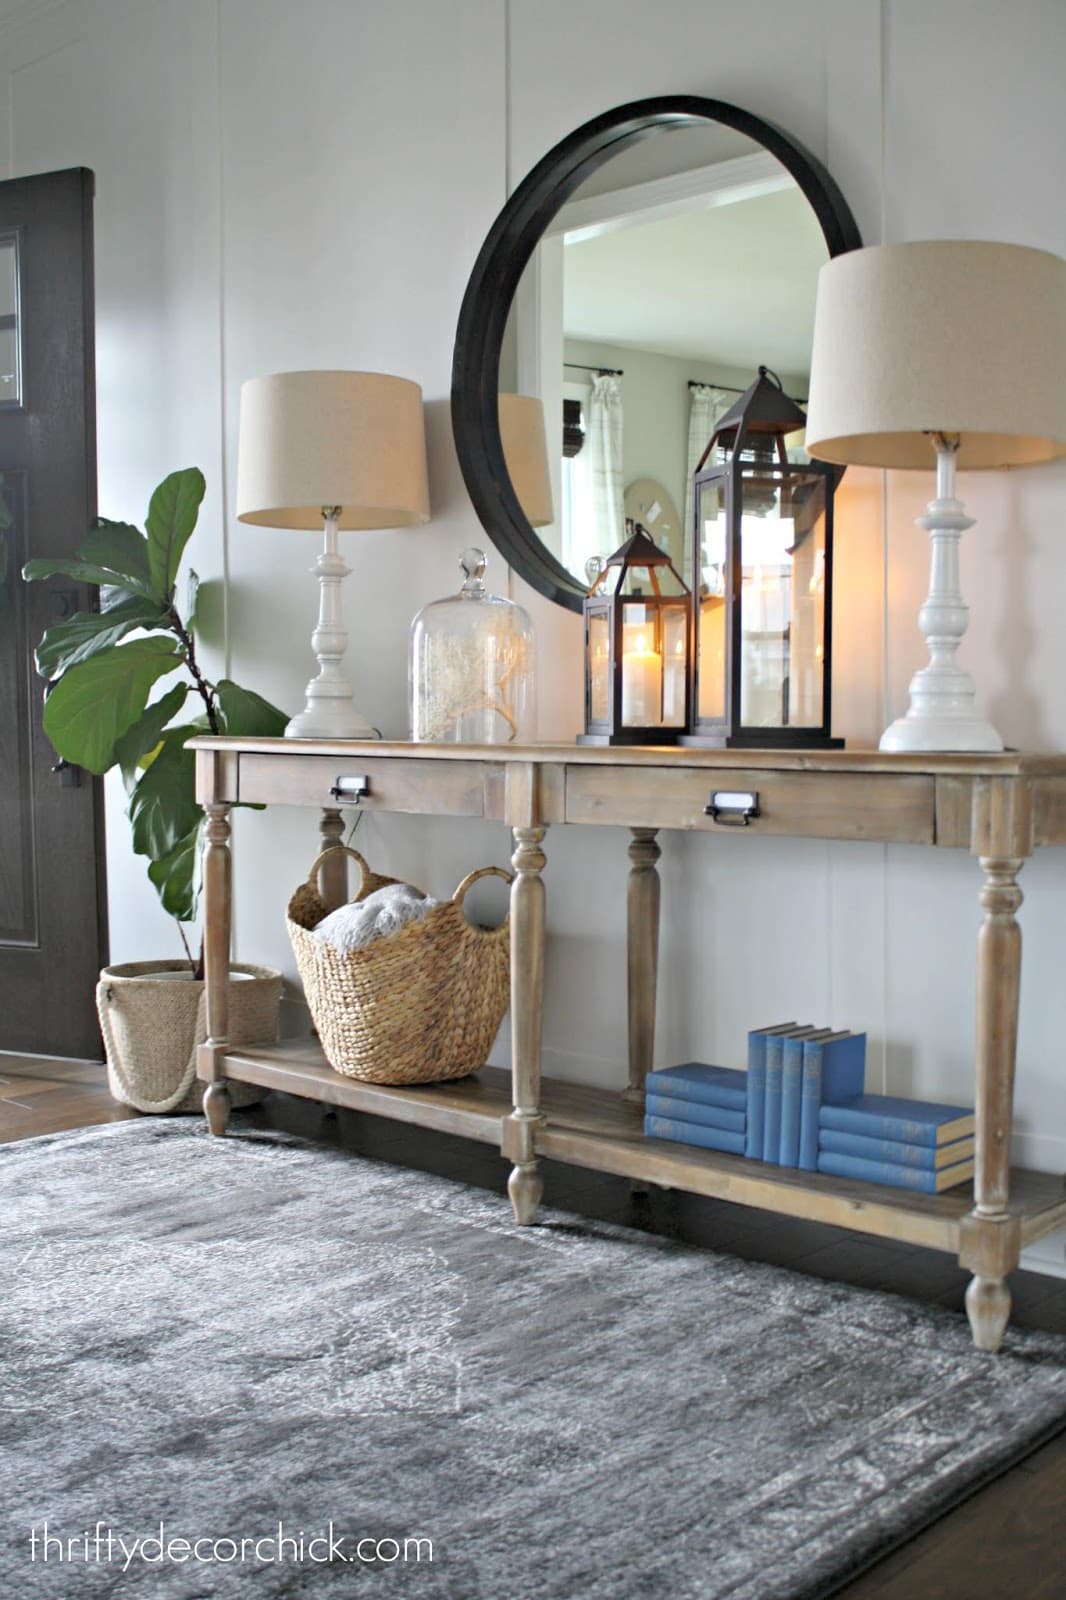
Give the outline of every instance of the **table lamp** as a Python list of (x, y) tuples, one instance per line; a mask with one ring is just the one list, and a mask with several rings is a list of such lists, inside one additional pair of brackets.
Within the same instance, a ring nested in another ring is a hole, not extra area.
[(305, 708), (285, 728), (287, 738), (375, 738), (371, 723), (354, 708), (352, 687), (341, 667), (349, 638), (342, 619), (341, 583), (350, 570), (337, 551), (339, 529), (377, 529), (424, 524), (430, 518), (421, 388), (409, 380), (381, 373), (346, 371), (295, 371), (251, 379), (241, 389), (236, 515), (246, 523), (286, 529), (324, 529), (324, 547), (314, 567), (320, 583), (320, 617), (310, 640), (320, 669), (307, 687)]
[(960, 591), (958, 549), (961, 533), (974, 524), (955, 493), (955, 471), (1033, 465), (1066, 454), (1066, 261), (1051, 253), (1017, 245), (974, 241), (918, 241), (856, 250), (833, 258), (819, 274), (805, 445), (809, 455), (833, 463), (928, 470), (936, 457), (937, 493), (918, 523), (932, 535), (931, 589), (918, 617), (931, 659), (911, 680), (909, 710), (881, 736), (882, 751), (1000, 751), (1004, 746), (996, 730), (977, 713), (974, 680), (954, 662), (970, 614)]

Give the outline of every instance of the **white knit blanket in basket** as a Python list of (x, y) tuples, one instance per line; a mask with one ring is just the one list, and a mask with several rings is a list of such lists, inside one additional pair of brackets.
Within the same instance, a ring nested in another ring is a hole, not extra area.
[(441, 902), (422, 895), (419, 890), (406, 883), (388, 884), (373, 892), (363, 900), (342, 905), (325, 917), (313, 931), (313, 938), (344, 953), (364, 948), (377, 939), (397, 932), (409, 923), (424, 920), (428, 912)]

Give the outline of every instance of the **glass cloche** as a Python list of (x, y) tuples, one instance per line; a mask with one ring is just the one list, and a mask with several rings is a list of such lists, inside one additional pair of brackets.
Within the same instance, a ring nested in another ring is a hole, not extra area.
[(465, 580), (457, 594), (427, 604), (412, 621), (409, 677), (412, 740), (428, 742), (482, 743), (527, 743), (536, 737), (533, 632), (530, 616), (519, 604), (488, 592), (484, 582), (485, 556), (478, 548), (464, 550), (459, 561)]

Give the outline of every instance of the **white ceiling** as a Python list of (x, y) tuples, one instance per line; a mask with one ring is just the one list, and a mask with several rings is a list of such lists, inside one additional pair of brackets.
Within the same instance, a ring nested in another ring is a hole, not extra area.
[(623, 346), (679, 357), (752, 369), (761, 362), (788, 373), (806, 374), (809, 368), (817, 271), (828, 255), (819, 224), (801, 192), (792, 186), (770, 194), (626, 227), (566, 245), (564, 256), (564, 330), (566, 337)]

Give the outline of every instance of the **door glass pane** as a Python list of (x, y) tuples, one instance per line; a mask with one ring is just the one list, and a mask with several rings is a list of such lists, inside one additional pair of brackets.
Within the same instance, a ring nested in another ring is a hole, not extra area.
[(825, 486), (822, 477), (776, 479), (767, 474), (745, 482), (741, 537), (742, 563), (741, 610), (741, 722), (750, 727), (818, 727), (822, 720), (825, 553)]
[(25, 474), (6, 470), (0, 473), (0, 774), (4, 775), (0, 787), (0, 944), (35, 944), (37, 939), (33, 823), (28, 719), (30, 704), (26, 604), (29, 590), (20, 573), (25, 556)]
[(688, 605), (681, 603), (662, 607), (663, 683), (663, 726), (683, 729), (685, 723), (686, 701)]
[(697, 641), (698, 718), (702, 721), (721, 721), (725, 715), (725, 642), (727, 546), (723, 486), (719, 480), (700, 485), (697, 495), (697, 514), (700, 531), (699, 618)]
[(0, 404), (17, 405), (21, 403), (19, 300), (17, 236), (0, 234)]
[(793, 526), (795, 533), (793, 552), (792, 612), (790, 630), (789, 723), (796, 726), (820, 727), (823, 717), (824, 670), (825, 562), (825, 481), (817, 478), (796, 481), (792, 495)]
[(587, 631), (588, 645), (589, 717), (593, 723), (607, 724), (610, 714), (610, 629), (608, 615), (604, 612), (594, 612), (589, 615)]

